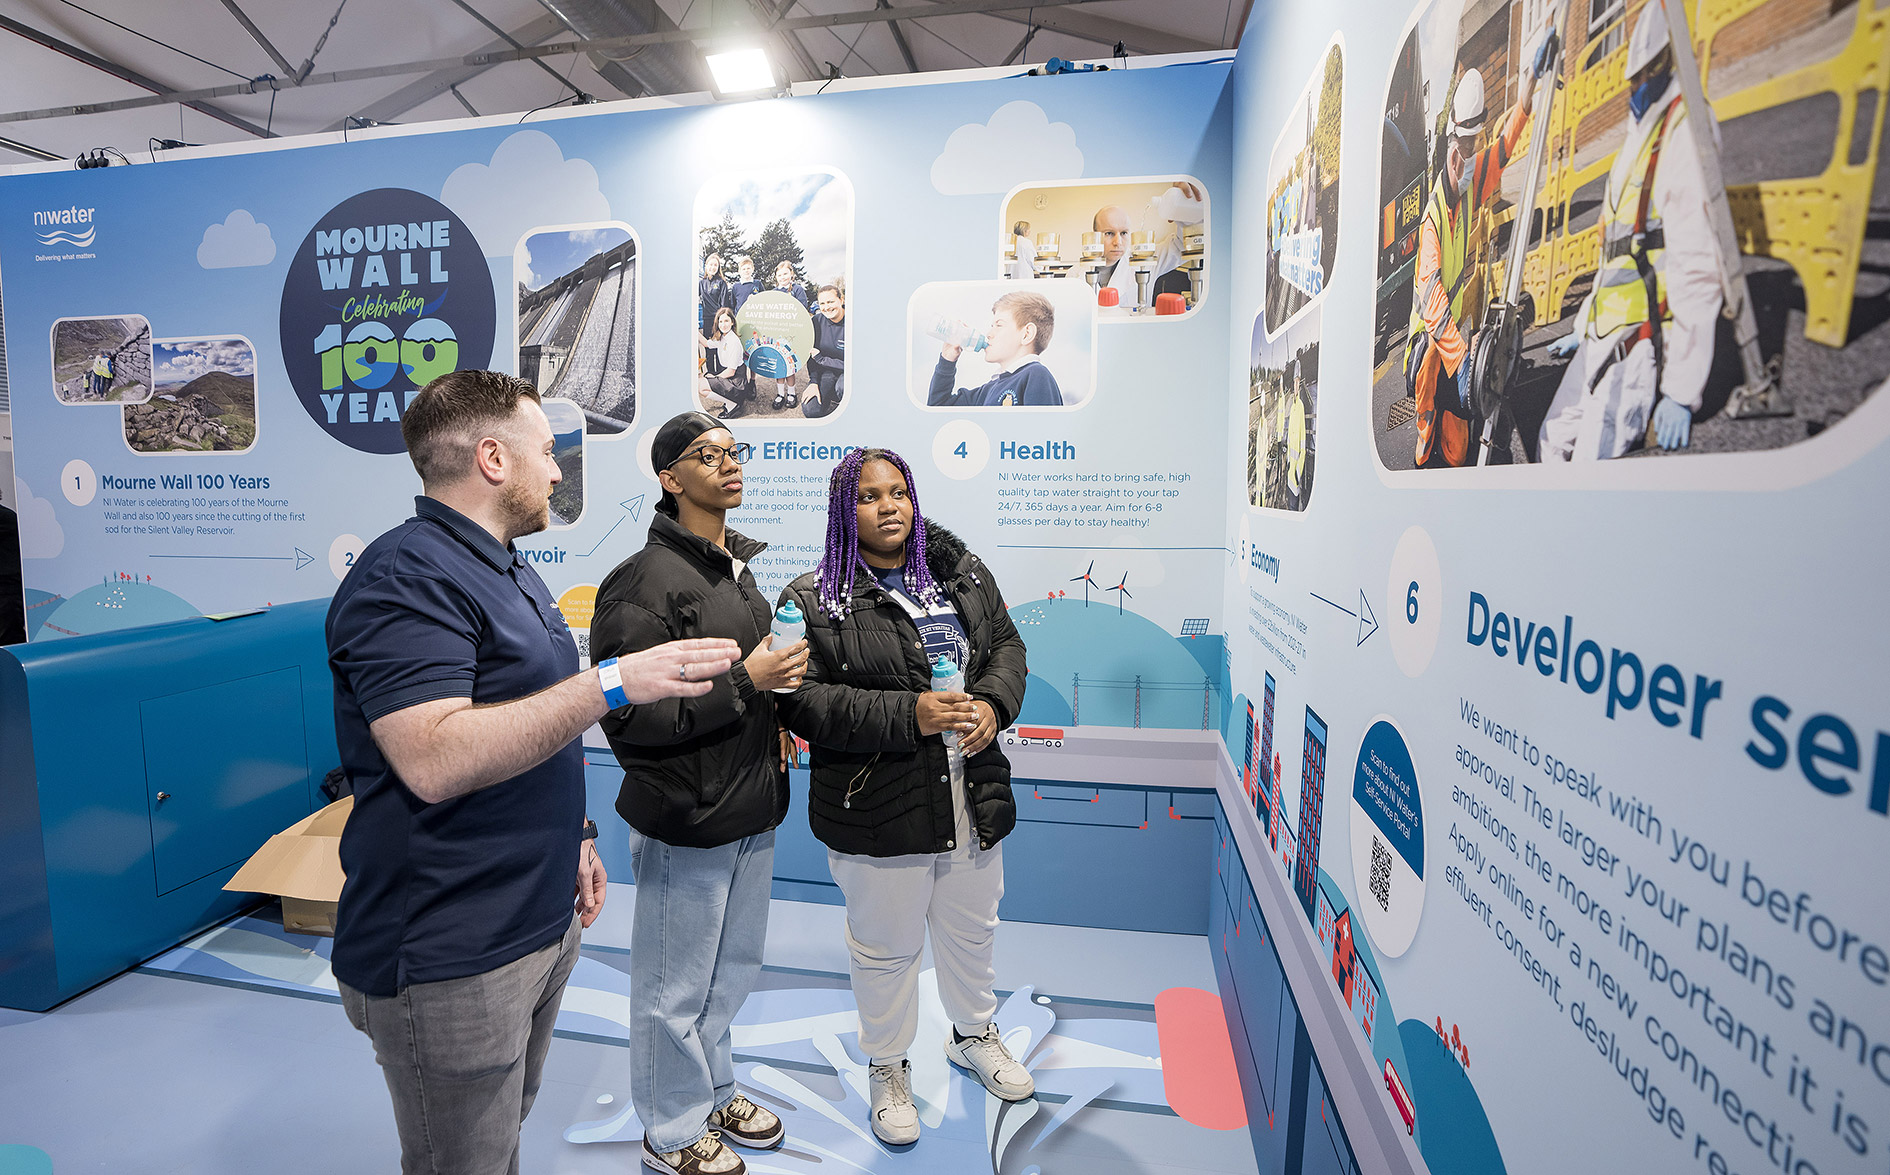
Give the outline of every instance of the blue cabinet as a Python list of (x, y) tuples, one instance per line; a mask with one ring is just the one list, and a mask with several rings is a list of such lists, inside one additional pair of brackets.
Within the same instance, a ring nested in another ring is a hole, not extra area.
[(319, 780), (338, 762), (323, 627), (328, 601), (314, 599), (218, 622), (205, 618), (0, 648), (0, 1006), (42, 1011), (210, 927), (255, 899), (222, 891), (221, 885), (267, 838), (320, 806)]

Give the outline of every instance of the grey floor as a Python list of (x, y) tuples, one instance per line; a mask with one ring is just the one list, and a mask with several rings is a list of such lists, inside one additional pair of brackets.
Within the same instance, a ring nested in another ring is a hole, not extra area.
[[(245, 1175), (399, 1170), (398, 1149), (386, 1093), (367, 1041), (348, 1026), (335, 1001), (322, 941), (258, 933), (280, 929), (247, 917), (44, 1014), (0, 1010), (0, 1175), (107, 1171)], [(737, 1039), (738, 1073), (786, 1112), (790, 1143), (784, 1151), (748, 1155), (752, 1172), (966, 1172), (996, 1168), (1001, 1174), (1254, 1172), (1254, 1153), (1246, 1130), (1206, 1130), (1175, 1115), (1160, 1099), (1159, 1062), (1153, 1054), (1155, 996), (1172, 987), (1216, 988), (1205, 938), (1006, 922), (1000, 929), (997, 965), (1000, 989), (1028, 987), (1011, 1006), (1036, 1023), (1039, 1068), (1040, 1099), (1010, 1145), (992, 1141), (1016, 1125), (926, 1048), (915, 1048), (915, 1065), (931, 1069), (944, 1117), (916, 1146), (892, 1153), (862, 1135), (862, 1104), (831, 1060), (849, 1067), (850, 1040), (825, 1056), (809, 1040), (748, 1049)], [(604, 916), (586, 935), (590, 1016), (568, 1012), (551, 1052), (545, 1085), (523, 1131), (522, 1166), (526, 1172), (635, 1172), (637, 1124), (608, 1126), (628, 1112), (628, 1056), (610, 1016), (630, 937), (634, 890), (614, 883)], [(839, 907), (777, 900), (772, 915), (763, 988), (749, 1005), (851, 1008)]]

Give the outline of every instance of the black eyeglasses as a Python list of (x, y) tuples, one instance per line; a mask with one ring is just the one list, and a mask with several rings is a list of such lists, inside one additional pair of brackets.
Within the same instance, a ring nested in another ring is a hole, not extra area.
[(691, 457), (696, 457), (705, 468), (713, 469), (719, 466), (726, 456), (739, 466), (744, 464), (753, 456), (754, 446), (744, 442), (728, 447), (712, 444), (706, 444), (687, 451), (671, 463), (671, 467)]

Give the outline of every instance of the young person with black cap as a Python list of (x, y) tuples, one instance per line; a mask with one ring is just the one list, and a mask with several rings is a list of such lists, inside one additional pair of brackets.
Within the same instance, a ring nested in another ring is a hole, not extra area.
[(731, 1175), (747, 1168), (723, 1140), (760, 1150), (780, 1145), (785, 1131), (778, 1117), (745, 1097), (734, 1082), (730, 1025), (759, 975), (771, 892), (774, 830), (787, 812), (787, 740), (776, 720), (773, 690), (798, 688), (807, 662), (807, 642), (769, 649), (771, 611), (746, 565), (767, 546), (726, 526), (726, 514), (742, 500), (742, 466), (751, 451), (711, 415), (690, 411), (664, 423), (652, 443), (652, 462), (663, 490), (644, 548), (618, 566), (599, 587), (592, 629), (593, 657), (621, 656), (682, 637), (725, 637), (752, 651), (705, 695), (612, 712), (601, 723), (625, 775), (616, 808), (630, 825), (637, 908), (632, 938), (630, 1036), (633, 1103), (645, 1129), (642, 1163), (651, 1170), (679, 1175)]

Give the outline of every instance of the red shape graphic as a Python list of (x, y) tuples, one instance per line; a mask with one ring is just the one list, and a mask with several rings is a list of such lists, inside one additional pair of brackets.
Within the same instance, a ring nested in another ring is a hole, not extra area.
[(1165, 1094), (1171, 1108), (1185, 1120), (1207, 1129), (1230, 1130), (1246, 1126), (1247, 1116), (1222, 1003), (1216, 994), (1196, 988), (1176, 987), (1157, 994), (1155, 1004)]

